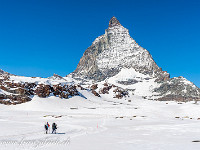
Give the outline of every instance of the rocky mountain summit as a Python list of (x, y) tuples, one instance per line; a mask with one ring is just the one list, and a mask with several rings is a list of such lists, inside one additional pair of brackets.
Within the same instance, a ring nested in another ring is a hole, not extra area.
[[(109, 27), (105, 30), (105, 34), (102, 35), (95, 39), (91, 46), (87, 48), (82, 57), (75, 71), (70, 74), (74, 79), (90, 81), (91, 80), (95, 82), (109, 81), (112, 78), (117, 76), (121, 74), (120, 78), (115, 78), (116, 83), (122, 86), (126, 89), (133, 91), (137, 91), (134, 95), (140, 93), (140, 96), (144, 96), (146, 93), (138, 92), (139, 87), (144, 87), (141, 90), (147, 89), (152, 93), (147, 95), (150, 100), (153, 97), (158, 100), (179, 100), (183, 101), (195, 99), (200, 99), (200, 92), (198, 87), (197, 87), (186, 79), (182, 77), (174, 78), (170, 79), (170, 75), (156, 64), (151, 55), (147, 50), (142, 47), (129, 35), (129, 31), (120, 24), (116, 17), (112, 17), (109, 22)], [(120, 79), (124, 76), (127, 77), (124, 79)], [(152, 83), (147, 85), (147, 81)], [(127, 69), (125, 73), (123, 69)], [(126, 74), (129, 74), (128, 78)]]
[(102, 81), (109, 77), (114, 76), (119, 73), (122, 68), (133, 68), (137, 71), (141, 73), (146, 74), (157, 77), (160, 81), (164, 80), (169, 79), (169, 74), (161, 70), (155, 62), (149, 52), (145, 49), (138, 45), (134, 39), (130, 37), (129, 32), (126, 28), (124, 28), (114, 16), (109, 22), (109, 27), (105, 30), (105, 34), (95, 39), (91, 46), (85, 51), (76, 69), (73, 73), (73, 77), (88, 79), (93, 79), (98, 81)]

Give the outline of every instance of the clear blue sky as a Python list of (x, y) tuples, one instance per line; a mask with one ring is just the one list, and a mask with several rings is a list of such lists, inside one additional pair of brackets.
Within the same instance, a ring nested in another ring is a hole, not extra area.
[(95, 38), (103, 34), (108, 25), (109, 20), (112, 16), (116, 16), (122, 25), (129, 29), (131, 36), (143, 47), (149, 50), (157, 64), (172, 75), (170, 77), (179, 76), (183, 76), (193, 82), (200, 87), (200, 22), (200, 0), (194, 0), (141, 0), (88, 0), (76, 1), (68, 0), (0, 0), (0, 68), (14, 74), (28, 76), (37, 76), (46, 77), (51, 76), (55, 73), (64, 76), (75, 70), (80, 59), (87, 47), (89, 47)]

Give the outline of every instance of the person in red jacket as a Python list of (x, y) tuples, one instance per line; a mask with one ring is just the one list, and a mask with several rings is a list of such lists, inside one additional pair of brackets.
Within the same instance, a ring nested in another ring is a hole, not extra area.
[(48, 124), (45, 124), (46, 135), (48, 132), (48, 130), (50, 126), (48, 122), (46, 123)]
[(49, 123), (47, 122), (48, 129), (50, 127)]

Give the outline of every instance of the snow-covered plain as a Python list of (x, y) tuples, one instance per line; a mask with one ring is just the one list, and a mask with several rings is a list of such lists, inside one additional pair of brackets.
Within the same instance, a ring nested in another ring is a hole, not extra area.
[[(87, 98), (76, 96), (69, 99), (62, 99), (52, 96), (48, 98), (40, 98), (35, 96), (32, 101), (22, 104), (11, 106), (0, 105), (0, 124), (1, 128), (0, 137), (0, 150), (20, 149), (55, 150), (53, 149), (65, 150), (63, 149), (76, 150), (134, 150), (132, 149), (141, 150), (196, 150), (200, 149), (200, 143), (191, 141), (200, 140), (200, 117), (200, 112), (199, 105), (192, 102), (180, 104), (176, 102), (163, 102), (146, 100), (139, 96), (134, 96), (132, 95), (128, 98), (119, 99), (105, 98), (99, 98), (94, 96), (89, 92), (85, 90), (79, 91)], [(55, 121), (58, 125), (57, 134), (44, 134), (44, 124), (48, 121), (50, 125)], [(127, 101), (131, 99), (131, 103)]]

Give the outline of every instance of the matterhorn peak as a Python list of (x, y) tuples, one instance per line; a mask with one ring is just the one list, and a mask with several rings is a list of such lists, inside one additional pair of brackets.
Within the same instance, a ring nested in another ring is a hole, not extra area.
[(105, 34), (102, 35), (95, 39), (91, 46), (86, 50), (78, 65), (76, 69), (73, 73), (73, 77), (79, 78), (92, 79), (96, 81), (102, 81), (107, 78), (112, 77), (116, 75), (120, 72), (122, 68), (132, 68), (141, 73), (152, 76), (154, 72), (154, 75), (160, 79), (170, 78), (168, 73), (163, 73), (161, 68), (159, 68), (148, 51), (137, 44), (135, 40), (130, 36), (128, 29), (124, 28), (119, 22), (116, 17), (112, 17), (109, 22), (109, 28), (105, 30)]
[(111, 27), (121, 25), (117, 18), (114, 16), (110, 19), (109, 23), (109, 27)]
[[(82, 82), (83, 85), (87, 84), (91, 81), (98, 82), (96, 83), (106, 82), (119, 87), (125, 87), (134, 94), (140, 96), (145, 96), (150, 99), (157, 99), (163, 101), (175, 100), (180, 101), (190, 100), (199, 99), (200, 93), (200, 89), (186, 79), (181, 77), (177, 78), (170, 78), (170, 75), (156, 64), (151, 55), (147, 50), (137, 44), (135, 40), (130, 36), (128, 29), (124, 28), (117, 19), (116, 17), (112, 17), (109, 22), (109, 27), (105, 30), (105, 34), (98, 36), (89, 48), (85, 51), (75, 71), (69, 75), (76, 80), (76, 79)], [(146, 94), (143, 89), (146, 89), (151, 94)], [(156, 93), (156, 96), (152, 94)]]

